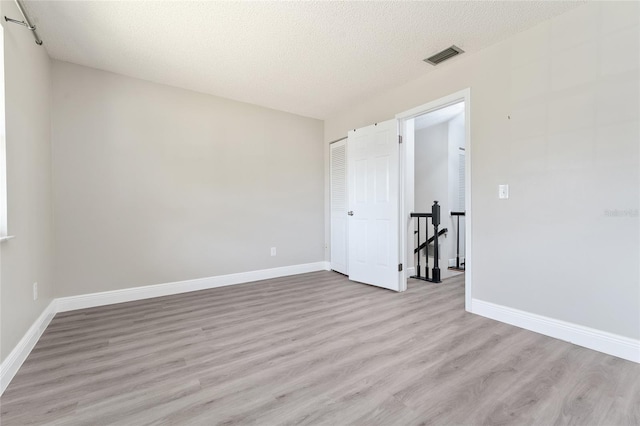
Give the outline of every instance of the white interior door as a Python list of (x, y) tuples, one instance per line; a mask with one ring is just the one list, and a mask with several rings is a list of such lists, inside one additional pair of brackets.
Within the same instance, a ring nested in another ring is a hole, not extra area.
[(400, 291), (401, 274), (399, 270), (399, 181), (399, 150), (397, 120), (391, 120), (348, 132), (347, 146), (347, 165), (349, 210), (348, 241), (349, 279), (390, 289)]
[(348, 205), (347, 192), (347, 151), (346, 140), (333, 143), (330, 147), (330, 179), (331, 213), (331, 269), (338, 272), (348, 275), (348, 259), (347, 255), (348, 239), (348, 220), (347, 209)]

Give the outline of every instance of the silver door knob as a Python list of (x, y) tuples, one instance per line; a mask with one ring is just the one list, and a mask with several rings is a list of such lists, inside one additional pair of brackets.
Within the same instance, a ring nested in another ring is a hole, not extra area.
[(347, 214), (350, 216), (353, 216), (354, 215), (353, 211), (349, 211)]

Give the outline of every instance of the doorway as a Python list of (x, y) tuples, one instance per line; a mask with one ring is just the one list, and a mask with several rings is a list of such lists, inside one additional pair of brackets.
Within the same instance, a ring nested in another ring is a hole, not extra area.
[(430, 214), (433, 206), (437, 201), (441, 213), (438, 223), (438, 231), (434, 231), (432, 217), (414, 217), (415, 232), (414, 237), (414, 263), (407, 266), (415, 273), (410, 277), (435, 282), (461, 274), (464, 270), (464, 222), (459, 226), (460, 216), (465, 214), (464, 190), (464, 151), (464, 102), (460, 102), (415, 117), (414, 134), (415, 147), (414, 158), (414, 213)]
[[(455, 276), (465, 270), (465, 309), (470, 312), (472, 283), (471, 264), (471, 186), (470, 105), (470, 89), (461, 91), (397, 115), (399, 129), (403, 142), (401, 149), (402, 198), (400, 204), (403, 221), (401, 232), (401, 246), (405, 262), (404, 291), (409, 277), (417, 275), (418, 270), (422, 277), (429, 276), (427, 268), (435, 268), (435, 254), (439, 260), (439, 274), (444, 278)], [(428, 221), (421, 221), (421, 230), (417, 233), (417, 221), (421, 218), (411, 217), (411, 213), (430, 213), (435, 200), (440, 207), (440, 220), (438, 248), (434, 250), (433, 228), (425, 226)], [(418, 237), (424, 247), (419, 250)], [(424, 228), (430, 229), (431, 234), (427, 236)], [(416, 268), (420, 260), (420, 269)]]

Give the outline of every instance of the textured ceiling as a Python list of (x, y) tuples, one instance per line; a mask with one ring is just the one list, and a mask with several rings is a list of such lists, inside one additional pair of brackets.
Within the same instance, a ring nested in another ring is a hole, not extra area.
[(536, 2), (285, 2), (51, 1), (25, 1), (50, 56), (56, 59), (312, 117), (323, 119), (346, 106), (416, 78), (433, 70), (422, 59), (452, 44), (462, 47), (469, 54), (578, 5), (574, 2), (540, 1)]

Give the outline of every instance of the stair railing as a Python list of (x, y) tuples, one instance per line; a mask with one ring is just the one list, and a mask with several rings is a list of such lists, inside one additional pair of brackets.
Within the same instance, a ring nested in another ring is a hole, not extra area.
[[(416, 249), (414, 251), (417, 255), (416, 270), (416, 274), (410, 278), (413, 278), (436, 283), (441, 283), (441, 274), (439, 266), (439, 246), (438, 237), (446, 233), (447, 229), (439, 230), (440, 220), (440, 206), (436, 200), (431, 209), (431, 213), (411, 213), (410, 216), (416, 219), (416, 229), (414, 233), (417, 237)], [(429, 277), (429, 245), (433, 242), (434, 265), (431, 271), (431, 277)], [(425, 250), (426, 256), (425, 275), (422, 277), (421, 268), (420, 255), (422, 250)], [(426, 231), (425, 240), (422, 244), (420, 240), (420, 222), (423, 217)], [(430, 218), (433, 229), (433, 236), (429, 238), (429, 228), (428, 224)]]

